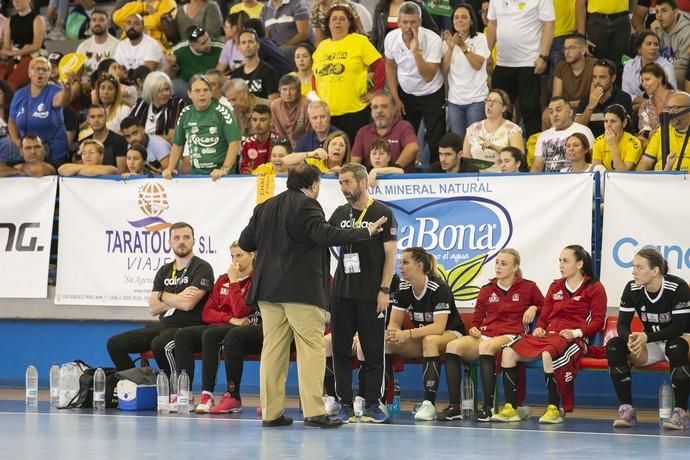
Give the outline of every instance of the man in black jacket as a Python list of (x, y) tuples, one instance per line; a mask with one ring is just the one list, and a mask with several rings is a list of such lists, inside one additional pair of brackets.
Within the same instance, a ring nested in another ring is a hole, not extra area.
[(253, 282), (247, 300), (248, 305), (258, 305), (262, 315), (264, 339), (260, 375), (260, 390), (263, 426), (277, 426), (290, 425), (293, 420), (284, 415), (285, 384), (288, 369), (290, 345), (294, 337), (296, 344), (300, 395), (306, 426), (337, 427), (341, 422), (328, 419), (322, 397), (325, 360), (323, 344), (324, 313), (322, 309), (329, 304), (329, 247), (367, 240), (381, 231), (386, 218), (382, 217), (367, 228), (351, 229), (339, 229), (328, 224), (317, 198), (320, 186), (320, 171), (313, 166), (302, 164), (294, 168), (288, 175), (287, 186), (288, 190), (257, 206), (249, 223), (240, 236), (239, 243), (243, 250), (257, 252)]

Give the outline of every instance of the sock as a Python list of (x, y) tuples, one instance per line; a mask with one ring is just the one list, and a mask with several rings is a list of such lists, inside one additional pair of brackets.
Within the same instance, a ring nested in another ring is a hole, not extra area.
[(437, 357), (425, 357), (425, 361), (423, 377), (424, 383), (424, 400), (427, 400), (434, 404), (436, 396), (439, 381), (440, 361), (440, 357), (436, 356)]
[(335, 387), (335, 380), (332, 357), (327, 357), (326, 362), (324, 378), (324, 391), (327, 396), (336, 396)]
[(392, 402), (393, 394), (393, 390), (395, 379), (394, 371), (393, 366), (393, 354), (385, 354), (384, 376), (385, 380), (385, 385), (386, 391), (384, 395), (385, 403), (388, 404)]
[(366, 397), (365, 393), (366, 385), (366, 370), (364, 369), (365, 365), (363, 361), (359, 363), (358, 372), (358, 383), (356, 395), (362, 397)]
[(460, 401), (461, 397), (460, 393), (462, 376), (461, 367), (461, 361), (458, 355), (450, 353), (445, 353), (445, 370), (449, 396), (449, 403), (453, 406), (460, 407)]
[(504, 392), (507, 403), (511, 404), (513, 408), (517, 408), (517, 382), (518, 376), (517, 367), (513, 367), (511, 368), (503, 368), (503, 376)]
[(494, 399), (496, 380), (496, 357), (493, 355), (479, 355), (480, 364), (479, 369), (484, 398), (484, 409), (492, 410), (494, 404)]
[(671, 377), (675, 400), (675, 406), (687, 411), (688, 405), (688, 397), (690, 394), (690, 364), (685, 365), (673, 368), (671, 372)]
[(631, 387), (632, 382), (630, 368), (626, 366), (614, 366), (609, 368), (609, 372), (613, 383), (614, 388), (618, 397), (620, 404), (627, 404), (632, 405), (632, 392)]
[(548, 400), (548, 404), (551, 405), (559, 406), (560, 400), (559, 396), (557, 392), (557, 387), (554, 373), (545, 373), (545, 379), (547, 390)]

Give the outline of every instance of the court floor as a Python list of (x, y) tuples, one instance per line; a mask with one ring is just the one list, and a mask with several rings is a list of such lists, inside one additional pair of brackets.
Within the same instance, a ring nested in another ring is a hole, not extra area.
[(327, 430), (303, 426), (297, 408), (287, 412), (297, 420), (291, 427), (263, 428), (254, 407), (246, 408), (241, 415), (158, 415), (153, 412), (124, 412), (112, 409), (98, 413), (85, 409), (57, 410), (40, 401), (38, 409), (26, 410), (23, 401), (0, 401), (0, 459), (63, 459), (76, 460), (157, 458), (162, 459), (216, 459), (367, 459), (384, 458), (388, 459), (503, 458), (545, 458), (578, 459), (639, 457), (649, 459), (690, 458), (690, 433), (662, 431), (656, 424), (646, 422), (631, 430), (613, 430), (610, 420), (567, 419), (563, 424), (555, 426), (539, 426), (536, 416), (522, 423), (482, 425), (467, 421), (448, 423), (415, 423), (410, 413), (403, 413), (390, 425), (352, 424), (337, 429)]

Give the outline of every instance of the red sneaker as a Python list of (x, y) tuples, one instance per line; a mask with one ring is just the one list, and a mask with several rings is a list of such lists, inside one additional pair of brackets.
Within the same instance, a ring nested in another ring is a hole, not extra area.
[(242, 408), (241, 402), (230, 395), (230, 393), (226, 392), (220, 402), (211, 408), (209, 413), (213, 414), (236, 413), (241, 412)]
[(206, 392), (202, 392), (200, 399), (200, 403), (196, 406), (195, 412), (198, 414), (204, 414), (209, 413), (214, 406), (214, 400), (213, 395)]

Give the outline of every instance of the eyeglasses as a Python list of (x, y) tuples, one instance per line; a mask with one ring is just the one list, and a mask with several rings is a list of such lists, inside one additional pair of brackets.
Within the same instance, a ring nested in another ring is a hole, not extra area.
[(488, 105), (502, 105), (505, 103), (500, 99), (493, 99), (487, 98), (484, 102)]
[(206, 33), (205, 29), (199, 26), (195, 26), (191, 32), (190, 33), (189, 37), (191, 41), (195, 41)]
[(38, 73), (46, 73), (50, 72), (50, 68), (46, 67), (33, 67), (31, 70)]

